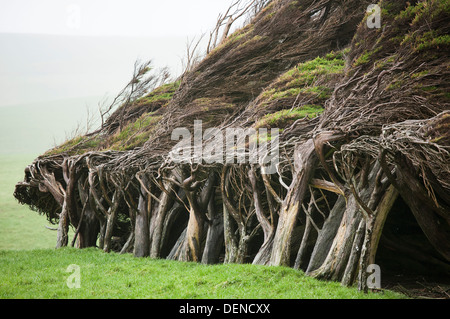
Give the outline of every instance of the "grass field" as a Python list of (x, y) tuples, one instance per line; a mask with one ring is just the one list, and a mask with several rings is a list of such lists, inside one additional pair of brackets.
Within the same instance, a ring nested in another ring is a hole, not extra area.
[[(94, 248), (83, 250), (66, 248), (60, 250), (0, 251), (0, 298), (55, 299), (86, 299), (90, 298), (101, 299), (119, 298), (124, 299), (144, 298), (149, 299), (323, 299), (399, 299), (401, 295), (391, 292), (362, 294), (355, 288), (345, 288), (338, 283), (322, 282), (303, 275), (303, 273), (290, 268), (247, 265), (218, 265), (210, 266), (198, 264), (143, 258), (136, 258), (131, 255), (107, 254)], [(69, 265), (77, 265), (79, 269), (79, 288), (69, 288), (66, 282), (72, 283), (72, 272), (67, 272)]]

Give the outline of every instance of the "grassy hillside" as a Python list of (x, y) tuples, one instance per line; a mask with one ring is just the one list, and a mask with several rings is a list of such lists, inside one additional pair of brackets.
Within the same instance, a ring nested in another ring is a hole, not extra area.
[[(54, 299), (91, 298), (140, 298), (163, 299), (290, 299), (391, 299), (404, 298), (403, 296), (389, 291), (365, 294), (358, 292), (356, 288), (346, 288), (337, 283), (324, 282), (305, 276), (303, 273), (290, 268), (232, 264), (211, 266), (192, 263), (135, 258), (130, 255), (107, 254), (92, 248), (81, 250), (66, 248), (59, 250), (6, 251), (0, 251), (0, 298), (50, 298)], [(72, 272), (66, 272), (68, 266), (74, 264), (80, 266), (80, 289), (68, 289), (67, 281)]]

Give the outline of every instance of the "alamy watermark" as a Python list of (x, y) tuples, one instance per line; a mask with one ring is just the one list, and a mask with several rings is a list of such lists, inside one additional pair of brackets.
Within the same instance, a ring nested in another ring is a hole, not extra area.
[(370, 4), (367, 8), (366, 12), (370, 14), (369, 15), (367, 19), (367, 27), (371, 29), (377, 28), (378, 29), (382, 28), (381, 27), (381, 9), (379, 5), (375, 4)]
[(367, 278), (366, 284), (369, 289), (373, 289), (380, 290), (381, 288), (381, 269), (379, 265), (375, 264), (372, 264), (367, 267), (367, 273), (371, 273), (370, 274)]
[(170, 159), (175, 163), (182, 163), (186, 164), (201, 163), (210, 164), (214, 163), (227, 164), (260, 164), (265, 174), (273, 174), (277, 172), (277, 167), (279, 163), (279, 128), (272, 128), (270, 131), (264, 127), (257, 130), (252, 128), (228, 128), (224, 129), (214, 128), (208, 128), (204, 132), (201, 119), (194, 121), (194, 129), (193, 133), (187, 128), (177, 128), (172, 132), (171, 139), (178, 142), (169, 154)]
[(67, 6), (66, 9), (67, 16), (66, 21), (66, 26), (70, 29), (77, 30), (81, 28), (81, 8), (78, 4), (72, 3)]
[(67, 278), (66, 283), (68, 288), (73, 289), (80, 289), (81, 287), (81, 270), (80, 266), (73, 264), (72, 264), (67, 267), (66, 272), (71, 273), (73, 273)]

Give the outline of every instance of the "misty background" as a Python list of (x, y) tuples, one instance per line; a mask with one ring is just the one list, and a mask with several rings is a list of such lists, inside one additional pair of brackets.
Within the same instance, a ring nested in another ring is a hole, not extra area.
[(165, 0), (120, 0), (18, 0), (12, 1), (0, 0), (0, 155), (25, 154), (36, 157), (47, 150), (73, 136), (76, 126), (85, 126), (88, 114), (98, 117), (98, 104), (106, 98), (113, 98), (131, 77), (135, 60), (152, 60), (155, 71), (167, 67), (175, 79), (182, 71), (182, 60), (185, 56), (187, 42), (204, 35), (202, 51), (206, 44), (210, 31), (214, 28), (218, 14), (225, 11), (232, 1), (226, 0)]

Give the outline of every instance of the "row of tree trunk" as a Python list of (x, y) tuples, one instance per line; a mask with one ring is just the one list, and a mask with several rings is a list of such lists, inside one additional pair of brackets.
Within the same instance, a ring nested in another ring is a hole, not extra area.
[(435, 202), (431, 201), (405, 158), (396, 159), (396, 165), (386, 163), (386, 155), (383, 151), (378, 158), (366, 157), (353, 167), (341, 162), (342, 173), (338, 178), (329, 168), (330, 160), (324, 157), (325, 152), (330, 153), (330, 145), (342, 137), (334, 132), (325, 132), (295, 146), (294, 163), (291, 173), (266, 175), (259, 165), (227, 165), (223, 166), (181, 165), (161, 168), (157, 173), (143, 170), (131, 172), (106, 171), (102, 164), (95, 165), (97, 155), (93, 153), (57, 162), (38, 161), (29, 167), (32, 182), (38, 183), (40, 191), (51, 193), (55, 201), (60, 205), (57, 248), (69, 245), (68, 231), (70, 224), (76, 231), (71, 244), (81, 248), (97, 246), (107, 252), (114, 250), (124, 253), (131, 252), (137, 257), (163, 258), (206, 263), (249, 263), (277, 266), (288, 266), (303, 270), (309, 275), (322, 279), (339, 281), (346, 285), (352, 285), (358, 282), (361, 290), (367, 290), (367, 267), (376, 262), (375, 258), (384, 223), (397, 197), (401, 196), (408, 205), (431, 244), (446, 260), (450, 261), (450, 239), (448, 231), (448, 219), (444, 219)]

